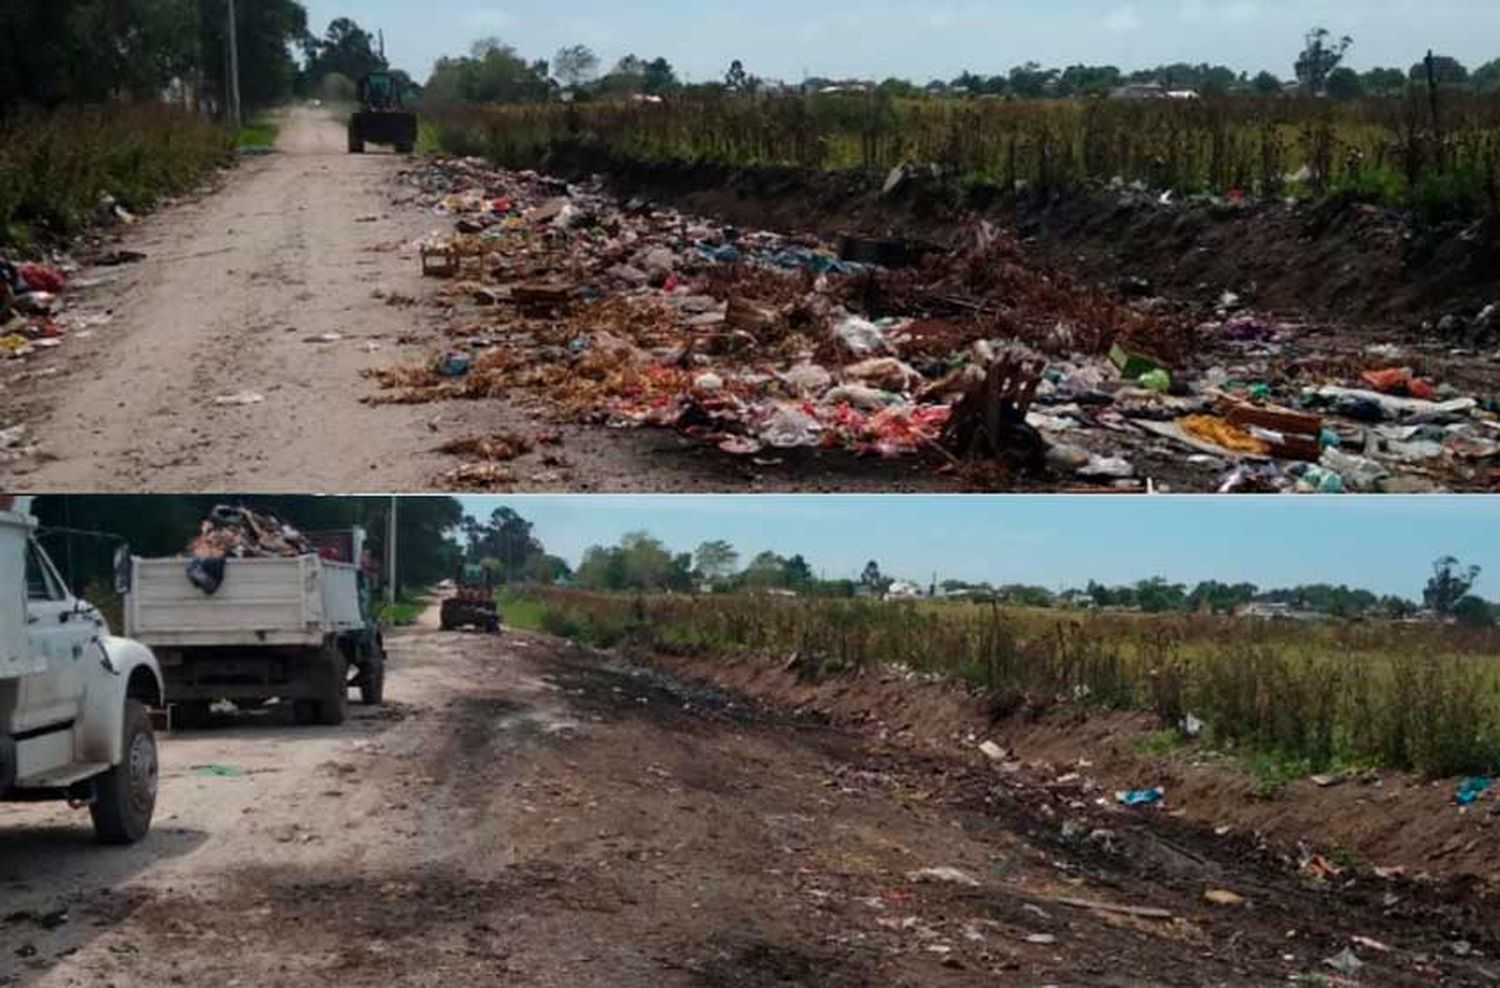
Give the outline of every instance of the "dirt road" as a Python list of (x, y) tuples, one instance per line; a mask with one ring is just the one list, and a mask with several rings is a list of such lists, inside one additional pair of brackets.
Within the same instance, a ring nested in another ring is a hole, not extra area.
[[(443, 313), (418, 302), (430, 294), (409, 243), (448, 224), (414, 204), (397, 177), (411, 160), (385, 152), (347, 155), (342, 122), (305, 107), (282, 114), (277, 153), (246, 160), (223, 178), (222, 187), (153, 215), (123, 233), (118, 247), (147, 254), (139, 264), (82, 271), (68, 299), (74, 316), (108, 317), (108, 324), (71, 334), (64, 346), (0, 368), (0, 428), (24, 422), (40, 454), (0, 465), (0, 482), (30, 490), (158, 491), (425, 490), (443, 486), (440, 476), (458, 462), (433, 450), (444, 438), (506, 429), (535, 430), (538, 412), (501, 400), (371, 408), (359, 400), (378, 390), (359, 374), (367, 368), (424, 361), (439, 342)], [(519, 471), (517, 489), (636, 491), (754, 489), (756, 476), (671, 435), (646, 435), (578, 426), (562, 428), (562, 464)], [(820, 481), (817, 471), (803, 484), (890, 488), (890, 470)], [(262, 398), (252, 404), (228, 404), (247, 392)]]
[[(429, 626), (393, 636), (387, 709), (360, 709), (342, 729), (296, 728), (249, 716), (165, 739), (157, 829), (142, 846), (118, 851), (90, 844), (84, 814), (56, 806), (6, 807), (0, 832), (0, 983), (48, 985), (267, 984), (473, 984), (652, 986), (1087, 984), (1270, 985), (1306, 971), (1339, 977), (1323, 960), (1351, 948), (1362, 984), (1483, 984), (1496, 976), (1495, 935), (1463, 907), (1411, 886), (1306, 887), (1268, 850), (1176, 826), (1166, 814), (1120, 815), (1040, 787), (1016, 786), (972, 759), (943, 760), (774, 711), (538, 635), (443, 634)], [(1246, 903), (1232, 907), (1205, 902), (1207, 889), (1233, 889)]]

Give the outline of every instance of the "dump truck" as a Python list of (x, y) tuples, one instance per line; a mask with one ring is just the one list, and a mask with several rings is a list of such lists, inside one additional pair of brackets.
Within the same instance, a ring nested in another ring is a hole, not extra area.
[(222, 559), (222, 577), (209, 593), (191, 575), (193, 560), (182, 558), (132, 558), (124, 608), (127, 632), (150, 646), (160, 661), (173, 728), (201, 725), (215, 701), (229, 701), (240, 707), (274, 701), (290, 702), (297, 722), (336, 725), (346, 720), (349, 689), (357, 686), (364, 704), (383, 703), (385, 652), (382, 630), (374, 617), (364, 558), (363, 530), (307, 535), (317, 550), (297, 555)]
[(414, 149), (417, 137), (417, 118), (415, 113), (404, 108), (404, 98), (396, 79), (388, 72), (374, 72), (364, 76), (358, 81), (357, 92), (359, 107), (351, 116), (348, 125), (348, 149), (350, 153), (363, 153), (367, 144), (390, 145), (399, 153), (408, 154)]
[(164, 683), (156, 658), (145, 644), (112, 635), (99, 609), (72, 594), (36, 538), (37, 521), (30, 511), (30, 498), (0, 494), (0, 721), (0, 798), (11, 801), (67, 800), (72, 806), (88, 806), (97, 837), (105, 843), (126, 844), (141, 840), (149, 831), (157, 795), (159, 765), (151, 714), (163, 703)]
[(454, 594), (442, 600), (440, 607), (440, 625), (443, 630), (451, 630), (469, 626), (491, 633), (500, 631), (501, 616), (494, 597), (493, 581), (489, 571), (480, 565), (464, 564), (455, 578)]

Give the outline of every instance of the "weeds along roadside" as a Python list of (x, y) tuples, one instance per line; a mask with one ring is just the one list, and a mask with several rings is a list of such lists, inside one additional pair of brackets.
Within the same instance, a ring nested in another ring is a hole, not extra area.
[(579, 144), (620, 163), (691, 162), (737, 167), (793, 167), (818, 170), (864, 170), (879, 176), (907, 162), (936, 162), (975, 200), (1025, 191), (1048, 194), (1083, 185), (1122, 181), (1176, 194), (1349, 196), (1357, 200), (1410, 208), (1422, 219), (1434, 222), (1500, 214), (1500, 96), (1441, 91), (1435, 101), (1419, 88), (1407, 96), (1349, 102), (1240, 95), (1196, 101), (1095, 99), (1011, 101), (1001, 99), (929, 100), (850, 94), (748, 98), (672, 98), (662, 103), (601, 102), (571, 105), (429, 105), (423, 107), (425, 147), (459, 154), (484, 156), (510, 167), (541, 167), (558, 149)]
[(996, 716), (1069, 702), (1106, 709), (1151, 711), (1166, 729), (1186, 737), (1190, 721), (1201, 722), (1205, 741), (1239, 755), (1268, 757), (1317, 771), (1336, 766), (1370, 766), (1444, 776), (1493, 772), (1500, 762), (1500, 632), (1438, 625), (1352, 624), (1237, 620), (1221, 616), (1067, 612), (1015, 609), (970, 602), (888, 602), (733, 595), (613, 595), (571, 590), (525, 590), (502, 598), (507, 622), (606, 648), (627, 644), (674, 653), (758, 657), (781, 664), (796, 654), (798, 673), (812, 679), (894, 667), (922, 676), (963, 680), (988, 697)]
[(148, 208), (163, 197), (183, 194), (195, 188), (208, 174), (231, 161), (237, 136), (198, 114), (163, 104), (121, 104), (96, 107), (66, 108), (48, 112), (31, 110), (0, 118), (0, 243), (24, 247), (73, 236), (99, 215), (101, 198), (106, 195), (131, 212)]

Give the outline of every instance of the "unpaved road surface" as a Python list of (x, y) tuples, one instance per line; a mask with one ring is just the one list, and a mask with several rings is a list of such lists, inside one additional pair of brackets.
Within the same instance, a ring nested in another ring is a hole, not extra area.
[[(162, 211), (123, 233), (119, 247), (147, 254), (139, 264), (82, 271), (67, 299), (73, 313), (109, 317), (109, 324), (70, 336), (64, 346), (0, 368), (0, 428), (25, 423), (40, 453), (0, 466), (0, 482), (27, 491), (413, 491), (443, 488), (442, 474), (460, 462), (433, 450), (445, 439), (500, 430), (536, 431), (540, 412), (499, 400), (372, 408), (360, 400), (379, 391), (361, 370), (425, 361), (443, 337), (434, 327), (443, 315), (420, 303), (430, 293), (411, 243), (450, 223), (413, 204), (398, 175), (413, 160), (381, 151), (348, 155), (342, 122), (306, 107), (283, 113), (276, 153), (246, 160), (224, 177), (223, 187)], [(676, 437), (565, 425), (560, 467), (518, 470), (516, 489), (636, 491), (754, 489), (760, 481), (754, 469), (725, 462)], [(890, 489), (892, 471), (856, 468), (852, 476), (823, 479), (824, 470), (776, 486)], [(924, 486), (941, 483), (914, 467), (909, 482)], [(248, 392), (262, 397), (255, 404), (218, 404)]]
[[(1272, 985), (1308, 971), (1339, 977), (1323, 960), (1349, 947), (1361, 963), (1358, 984), (1487, 984), (1499, 969), (1494, 932), (1464, 906), (1404, 884), (1307, 887), (1271, 853), (1176, 825), (1165, 813), (1123, 813), (1006, 781), (994, 767), (968, 757), (943, 760), (756, 705), (539, 635), (442, 634), (429, 626), (393, 636), (388, 708), (360, 709), (343, 728), (292, 728), (265, 716), (226, 718), (217, 726), (165, 738), (157, 828), (141, 846), (118, 851), (90, 844), (83, 814), (52, 805), (5, 807), (0, 828), (0, 983), (48, 985), (264, 984), (634, 986), (648, 988), (798, 985)], [(1233, 889), (1244, 905), (1210, 905), (1206, 889)]]

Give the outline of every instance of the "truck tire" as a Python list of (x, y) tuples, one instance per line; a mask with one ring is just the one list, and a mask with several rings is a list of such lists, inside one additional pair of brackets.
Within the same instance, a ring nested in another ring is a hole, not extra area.
[(97, 837), (106, 844), (132, 844), (143, 838), (149, 830), (156, 800), (159, 768), (155, 741), (148, 712), (140, 700), (126, 699), (123, 722), (123, 752), (121, 762), (96, 779), (94, 785), (95, 797), (90, 810)]
[(383, 648), (377, 642), (371, 649), (369, 655), (365, 658), (359, 684), (362, 702), (367, 705), (379, 705), (383, 703), (383, 695), (385, 671), (385, 656)]
[(395, 146), (396, 153), (408, 155), (412, 153), (414, 149), (414, 145), (410, 143), (400, 143)]
[(336, 726), (346, 721), (348, 704), (348, 662), (342, 651), (335, 646), (323, 650), (324, 677), (323, 686), (317, 701), (317, 722), (323, 725)]
[(348, 129), (348, 152), (354, 154), (360, 154), (364, 153), (365, 147), (365, 143), (357, 127), (351, 123)]

